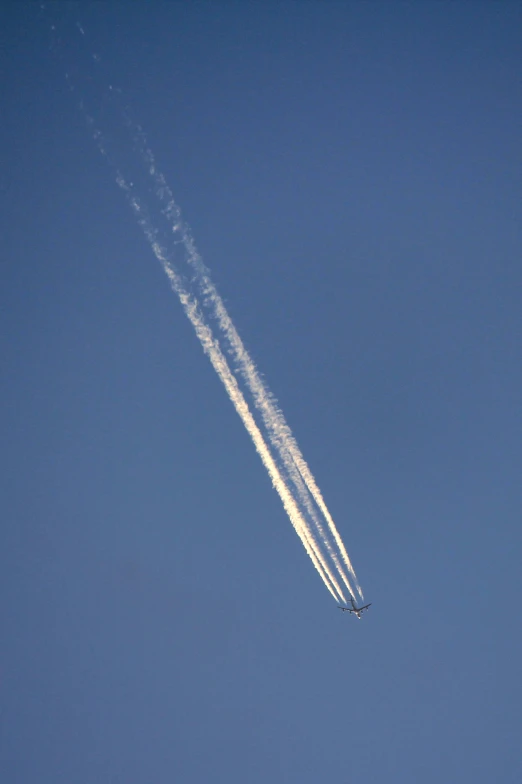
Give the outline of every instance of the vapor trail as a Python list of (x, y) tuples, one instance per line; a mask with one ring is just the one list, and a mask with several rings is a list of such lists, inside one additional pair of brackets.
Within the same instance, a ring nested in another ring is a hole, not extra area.
[[(168, 278), (172, 289), (178, 296), (185, 312), (193, 326), (203, 348), (222, 382), (256, 449), (290, 520), (308, 554), (326, 586), (336, 601), (346, 601), (344, 594), (315, 541), (308, 525), (282, 476), (259, 429), (249, 409), (244, 397), (221, 349), (210, 328), (206, 323), (196, 300), (184, 284), (183, 279), (170, 261), (166, 252), (157, 241), (157, 233), (150, 219), (144, 210), (131, 183), (127, 182), (121, 173), (116, 168), (116, 182), (125, 195), (150, 246)], [(111, 167), (115, 168), (101, 132), (80, 100), (80, 108), (93, 132), (93, 136), (99, 150)]]
[[(199, 309), (197, 301), (185, 287), (181, 277), (171, 264), (165, 251), (157, 241), (155, 230), (140, 204), (130, 185), (118, 171), (116, 178), (118, 186), (123, 190), (156, 257), (164, 269), (173, 290), (178, 296), (185, 312), (193, 326), (203, 348), (222, 382), (258, 453), (282, 502), (286, 512), (313, 563), (331, 594), (337, 600), (346, 600), (340, 587), (320, 552), (316, 547), (309, 530), (295, 500), (289, 490), (251, 413), (244, 397), (221, 349)], [(99, 145), (101, 150), (105, 154), (103, 147)]]
[[(185, 312), (254, 444), (289, 517), (315, 567), (334, 599), (346, 601), (342, 590), (323, 554), (317, 535), (352, 597), (354, 593), (344, 570), (345, 565), (362, 597), (352, 565), (316, 482), (274, 397), (259, 375), (256, 367), (243, 344), (196, 248), (189, 229), (181, 218), (181, 212), (163, 175), (159, 172), (140, 126), (130, 120), (128, 110), (123, 111), (126, 125), (154, 183), (153, 192), (163, 206), (162, 213), (167, 220), (174, 244), (184, 247), (186, 261), (194, 272), (194, 281), (203, 299), (203, 305), (216, 319), (229, 353), (233, 358), (265, 426), (270, 443), (288, 479), (284, 478), (252, 414), (217, 340), (206, 322), (195, 298), (158, 240), (159, 234), (137, 196), (132, 184), (123, 177), (109, 155), (102, 135), (80, 99), (80, 108), (91, 126), (99, 150), (117, 173), (116, 180), (126, 197), (148, 242), (168, 277), (172, 288), (179, 297)], [(313, 500), (324, 517), (338, 550), (333, 545), (319, 518)], [(106, 96), (114, 97), (119, 90), (109, 86), (109, 93), (105, 90)], [(70, 88), (75, 91), (71, 79), (67, 73), (66, 78)], [(290, 490), (289, 481), (293, 484), (295, 491)], [(81, 36), (86, 35), (80, 25)], [(100, 58), (93, 56), (97, 65)]]
[(362, 599), (363, 594), (347, 552), (315, 479), (300, 450), (298, 444), (272, 394), (258, 372), (256, 366), (245, 347), (205, 266), (195, 247), (191, 234), (181, 217), (181, 212), (162, 173), (158, 170), (153, 153), (147, 145), (145, 136), (140, 126), (134, 123), (126, 113), (126, 122), (135, 143), (155, 184), (156, 197), (165, 205), (163, 212), (170, 224), (174, 235), (179, 235), (186, 251), (186, 260), (195, 272), (195, 281), (204, 299), (205, 306), (212, 311), (240, 373), (252, 395), (256, 407), (261, 415), (270, 440), (295, 488), (300, 501), (312, 520), (324, 546), (351, 594), (355, 598), (350, 582), (339, 559), (309, 498), (309, 492), (323, 515), (343, 561)]

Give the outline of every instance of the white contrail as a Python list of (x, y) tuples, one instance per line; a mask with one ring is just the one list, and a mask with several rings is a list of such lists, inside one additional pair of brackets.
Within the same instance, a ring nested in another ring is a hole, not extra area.
[[(172, 288), (179, 297), (186, 314), (193, 325), (199, 339), (247, 430), (292, 523), (313, 563), (333, 597), (346, 601), (342, 590), (326, 561), (313, 531), (318, 532), (329, 555), (352, 596), (353, 592), (337, 553), (328, 539), (311, 500), (310, 493), (326, 519), (345, 563), (362, 596), (344, 546), (313, 477), (274, 398), (261, 379), (224, 306), (195, 247), (190, 231), (181, 219), (181, 213), (162, 174), (157, 170), (153, 154), (146, 144), (141, 127), (130, 120), (128, 111), (124, 111), (125, 122), (154, 183), (154, 195), (167, 206), (161, 212), (168, 220), (170, 230), (181, 239), (173, 239), (174, 245), (184, 245), (186, 259), (196, 274), (194, 279), (203, 295), (205, 305), (217, 319), (219, 327), (266, 427), (270, 442), (295, 489), (294, 495), (271, 454), (217, 340), (202, 315), (196, 298), (192, 295), (159, 242), (157, 230), (141, 205), (131, 183), (125, 180), (109, 155), (104, 138), (89, 115), (80, 96), (80, 109), (90, 125), (99, 150), (116, 172), (116, 181), (125, 194), (152, 249), (168, 277)], [(60, 56), (64, 44), (52, 23), (52, 49)], [(71, 90), (76, 91), (71, 77), (66, 72), (66, 79)], [(108, 86), (112, 98), (121, 91)], [(314, 529), (309, 524), (299, 505), (313, 523)], [(85, 37), (84, 29), (78, 24), (81, 35)], [(94, 61), (99, 65), (99, 56), (94, 56)], [(41, 2), (41, 9), (45, 11), (45, 4)]]
[[(235, 378), (210, 328), (205, 322), (195, 299), (185, 287), (181, 278), (170, 262), (165, 251), (157, 241), (155, 230), (142, 208), (138, 199), (119, 171), (116, 176), (117, 185), (123, 190), (152, 249), (168, 277), (173, 291), (178, 295), (185, 312), (192, 324), (204, 350), (221, 380), (257, 451), (281, 499), (284, 508), (311, 559), (329, 591), (336, 600), (346, 601), (341, 588), (315, 544), (296, 502), (287, 486), (251, 413)], [(101, 151), (105, 154), (104, 147), (99, 145)]]
[(159, 200), (166, 204), (163, 211), (171, 226), (173, 233), (179, 235), (187, 253), (186, 259), (196, 274), (195, 280), (204, 298), (204, 303), (213, 313), (241, 375), (252, 395), (256, 407), (260, 412), (271, 442), (296, 489), (300, 501), (311, 518), (322, 541), (351, 595), (355, 596), (336, 551), (332, 545), (311, 503), (303, 482), (325, 518), (339, 552), (360, 596), (364, 598), (348, 554), (314, 477), (306, 462), (277, 402), (258, 372), (256, 366), (245, 347), (205, 266), (195, 247), (191, 234), (181, 217), (181, 212), (162, 173), (158, 170), (153, 153), (148, 146), (142, 128), (131, 121), (127, 113), (126, 122), (140, 153), (155, 184), (155, 193)]
[(116, 170), (116, 182), (125, 195), (150, 246), (168, 278), (172, 289), (178, 296), (185, 312), (193, 326), (203, 348), (222, 382), (256, 449), (280, 497), (287, 515), (326, 586), (336, 601), (346, 601), (345, 597), (314, 539), (307, 523), (299, 509), (296, 501), (289, 490), (251, 413), (244, 397), (221, 349), (198, 307), (197, 301), (187, 289), (182, 278), (171, 263), (166, 253), (157, 240), (156, 231), (150, 219), (144, 210), (132, 186), (115, 167), (107, 148), (103, 135), (80, 100), (80, 108), (92, 131), (94, 140), (100, 152), (112, 168)]

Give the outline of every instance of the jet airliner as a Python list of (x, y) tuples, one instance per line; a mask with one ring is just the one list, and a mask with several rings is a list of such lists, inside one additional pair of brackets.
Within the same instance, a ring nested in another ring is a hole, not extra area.
[(353, 597), (350, 598), (352, 608), (348, 607), (338, 606), (343, 612), (348, 612), (351, 614), (355, 614), (358, 619), (362, 619), (361, 618), (362, 613), (370, 607), (371, 603), (361, 607), (357, 607), (354, 601)]

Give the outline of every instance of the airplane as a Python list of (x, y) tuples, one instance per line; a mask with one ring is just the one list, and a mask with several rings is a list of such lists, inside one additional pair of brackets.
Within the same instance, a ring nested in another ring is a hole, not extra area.
[(371, 606), (371, 603), (361, 607), (356, 606), (353, 598), (351, 596), (350, 600), (352, 605), (351, 609), (350, 607), (337, 606), (344, 612), (347, 611), (351, 614), (355, 614), (358, 619), (361, 619), (361, 614)]

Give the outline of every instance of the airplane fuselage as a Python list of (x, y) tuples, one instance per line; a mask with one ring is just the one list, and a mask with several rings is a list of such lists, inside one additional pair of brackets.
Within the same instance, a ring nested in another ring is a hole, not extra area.
[(350, 614), (354, 614), (360, 621), (362, 614), (362, 612), (368, 609), (371, 603), (362, 607), (357, 607), (353, 598), (350, 598), (351, 603), (352, 607), (348, 607), (338, 606), (344, 612), (349, 612)]

